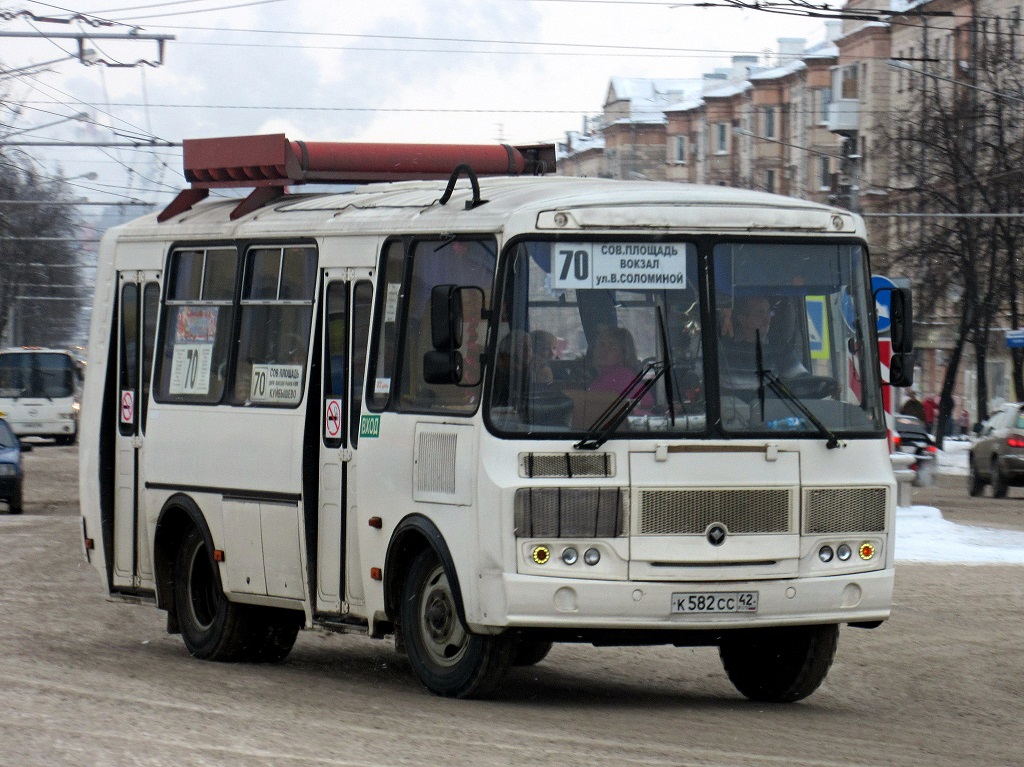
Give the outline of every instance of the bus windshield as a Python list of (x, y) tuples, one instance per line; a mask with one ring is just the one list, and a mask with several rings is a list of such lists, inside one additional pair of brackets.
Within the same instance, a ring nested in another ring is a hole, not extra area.
[(75, 394), (76, 372), (75, 363), (69, 355), (58, 352), (17, 352), (0, 353), (0, 397), (13, 398), (36, 398), (59, 399), (71, 397)]
[(877, 353), (872, 348), (867, 272), (864, 251), (856, 244), (721, 241), (705, 250), (693, 242), (616, 241), (558, 242), (532, 240), (514, 244), (502, 275), (488, 406), (488, 420), (498, 433), (544, 437), (559, 433), (590, 433), (614, 425), (617, 436), (755, 436), (783, 432), (802, 437), (877, 435), (884, 427), (877, 378)]

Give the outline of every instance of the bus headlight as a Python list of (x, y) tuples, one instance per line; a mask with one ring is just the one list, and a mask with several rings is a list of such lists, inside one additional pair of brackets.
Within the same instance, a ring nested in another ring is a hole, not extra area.
[(830, 562), (833, 558), (834, 554), (833, 550), (830, 546), (826, 545), (820, 548), (818, 554), (820, 560), (824, 563)]
[(573, 547), (567, 547), (562, 551), (561, 558), (564, 564), (571, 566), (577, 562), (579, 557), (578, 551)]

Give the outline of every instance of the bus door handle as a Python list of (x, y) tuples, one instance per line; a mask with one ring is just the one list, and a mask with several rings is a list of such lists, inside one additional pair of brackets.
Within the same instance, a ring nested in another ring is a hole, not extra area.
[(353, 456), (353, 450), (350, 448), (343, 448), (339, 450), (339, 458), (343, 463), (352, 461)]

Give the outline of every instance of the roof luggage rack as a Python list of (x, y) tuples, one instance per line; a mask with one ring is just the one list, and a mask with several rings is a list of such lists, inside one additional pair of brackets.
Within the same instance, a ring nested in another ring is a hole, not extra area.
[(552, 144), (506, 145), (385, 144), (289, 141), (284, 134), (202, 139), (186, 139), (183, 143), (184, 178), (191, 183), (157, 216), (160, 223), (189, 210), (208, 195), (211, 188), (254, 188), (252, 192), (229, 214), (232, 221), (253, 211), (284, 195), (287, 186), (309, 183), (354, 184), (384, 181), (418, 180), (450, 178), (468, 165), (471, 175), (541, 175), (555, 170), (555, 150)]

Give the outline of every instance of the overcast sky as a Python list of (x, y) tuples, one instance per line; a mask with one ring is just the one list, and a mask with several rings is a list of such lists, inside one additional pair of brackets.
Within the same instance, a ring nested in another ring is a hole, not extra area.
[[(284, 132), (289, 138), (320, 141), (513, 142), (555, 141), (581, 125), (583, 115), (599, 113), (611, 77), (692, 77), (729, 64), (732, 54), (758, 54), (769, 64), (779, 37), (803, 37), (812, 45), (824, 39), (824, 22), (803, 17), (654, 0), (300, 0), (105, 0), (49, 3), (7, 0), (2, 9), (63, 18), (72, 12), (123, 24), (114, 27), (61, 24), (18, 18), (0, 22), (1, 32), (66, 33), (86, 28), (104, 34), (131, 31), (175, 35), (166, 45), (162, 67), (108, 68), (65, 61), (40, 74), (0, 77), (7, 103), (24, 103), (21, 114), (0, 109), (0, 122), (19, 131), (85, 112), (92, 123), (72, 122), (19, 135), (21, 140), (63, 139), (106, 142), (126, 133), (177, 142), (185, 138)], [(122, 193), (142, 197), (140, 187), (180, 188), (180, 150), (74, 149), (42, 150), (23, 147), (52, 169), (58, 161), (66, 177), (96, 171), (97, 182), (76, 181), (88, 197)], [(0, 38), (0, 68), (13, 69), (58, 58), (76, 49), (73, 40)], [(157, 58), (155, 43), (139, 41), (89, 43), (99, 58), (123, 62)]]

